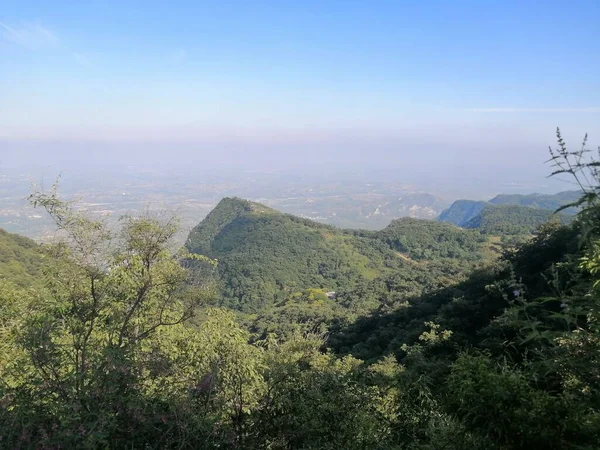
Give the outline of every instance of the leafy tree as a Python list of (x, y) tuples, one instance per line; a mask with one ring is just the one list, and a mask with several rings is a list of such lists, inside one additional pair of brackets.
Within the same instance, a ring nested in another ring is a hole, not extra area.
[(257, 439), (250, 448), (297, 449), (349, 449), (384, 448), (391, 434), (392, 402), (385, 391), (373, 383), (372, 376), (362, 365), (361, 361), (351, 357), (338, 358), (331, 354), (320, 352), (323, 342), (317, 335), (302, 337), (298, 336), (283, 343), (270, 342), (267, 348), (265, 378), (267, 390), (254, 417), (253, 429), (257, 430)]
[(166, 248), (176, 229), (175, 222), (148, 218), (124, 218), (120, 232), (115, 235), (101, 222), (91, 220), (75, 212), (57, 197), (55, 189), (50, 194), (36, 193), (31, 198), (34, 205), (44, 207), (58, 226), (63, 240), (45, 249), (54, 264), (45, 266), (46, 287), (35, 300), (18, 306), (27, 316), (12, 323), (20, 356), (8, 369), (16, 371), (9, 375), (11, 382), (2, 396), (14, 418), (7, 440), (16, 439), (24, 445), (35, 442), (39, 445), (99, 446), (114, 443), (136, 442), (130, 432), (140, 426), (149, 427), (150, 423), (145, 422), (153, 408), (148, 408), (145, 392), (154, 380), (149, 366), (155, 363), (148, 345), (163, 328), (181, 326), (193, 315), (195, 309), (211, 292), (210, 288), (190, 279), (181, 258), (174, 258)]
[[(565, 207), (579, 210), (572, 224), (545, 223), (529, 240), (503, 252), (502, 259), (483, 266), (477, 253), (486, 243), (479, 232), (460, 230), (446, 224), (424, 225), (420, 221), (400, 220), (381, 232), (345, 231), (284, 215), (257, 204), (231, 199), (190, 237), (188, 248), (207, 256), (170, 249), (176, 222), (153, 217), (125, 217), (117, 231), (74, 211), (53, 192), (33, 194), (31, 202), (46, 209), (57, 225), (59, 240), (42, 248), (10, 236), (5, 240), (24, 271), (3, 271), (0, 299), (0, 448), (293, 449), (594, 449), (600, 447), (600, 202), (600, 163), (584, 149), (570, 153), (558, 133), (559, 148), (550, 152), (556, 173), (574, 177), (583, 194), (580, 200)], [(248, 301), (246, 314), (210, 306), (218, 288), (224, 289), (220, 301), (240, 309)], [(209, 276), (219, 269), (216, 288)], [(335, 297), (324, 292), (335, 287)]]

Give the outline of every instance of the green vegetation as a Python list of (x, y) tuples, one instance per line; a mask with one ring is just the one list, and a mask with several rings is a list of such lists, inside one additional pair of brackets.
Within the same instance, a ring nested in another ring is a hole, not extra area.
[(10, 282), (22, 287), (26, 287), (38, 283), (41, 276), (41, 267), (43, 259), (42, 254), (39, 250), (38, 245), (33, 241), (27, 238), (14, 234), (8, 233), (0, 228), (0, 282)]
[[(384, 305), (391, 309), (409, 297), (455, 282), (472, 267), (484, 259), (482, 250), (486, 240), (477, 231), (461, 230), (449, 224), (407, 218), (394, 221), (384, 230), (377, 232), (339, 229), (278, 212), (256, 203), (235, 199), (225, 199), (191, 232), (186, 245), (187, 250), (219, 261), (216, 273), (220, 296), (218, 304), (246, 313), (242, 320), (258, 333), (280, 329), (282, 323), (291, 324), (296, 322), (299, 310), (326, 309), (320, 312), (324, 323), (330, 324), (344, 317), (348, 319), (365, 314)], [(317, 289), (336, 292), (336, 299), (330, 307), (320, 304), (311, 306), (300, 300), (305, 289)]]
[[(231, 312), (203, 306), (213, 294), (212, 286), (187, 269), (189, 264), (213, 262), (187, 253), (172, 255), (167, 249), (176, 229), (175, 223), (150, 217), (124, 218), (120, 231), (113, 233), (103, 224), (75, 213), (53, 193), (33, 195), (33, 203), (46, 209), (58, 225), (65, 240), (44, 249), (54, 262), (44, 268), (46, 284), (34, 292), (13, 286), (0, 285), (0, 431), (1, 448), (192, 448), (373, 448), (389, 434), (387, 422), (394, 415), (386, 388), (377, 385), (376, 371), (364, 367), (358, 359), (320, 352), (324, 340), (314, 335), (292, 335), (285, 341), (272, 338), (250, 345), (250, 334), (239, 326)], [(323, 302), (323, 293), (308, 290), (302, 298), (293, 298), (289, 301)]]
[[(426, 330), (425, 322), (433, 322), (453, 331), (453, 340), (460, 340), (461, 344), (472, 344), (482, 338), (477, 334), (489, 324), (490, 318), (495, 317), (508, 307), (515, 298), (514, 292), (526, 290), (528, 295), (538, 297), (551, 294), (555, 286), (549, 285), (547, 280), (556, 265), (563, 265), (572, 259), (576, 265), (578, 251), (577, 232), (574, 228), (561, 226), (557, 224), (549, 224), (541, 229), (535, 238), (515, 251), (506, 253), (500, 260), (472, 272), (466, 280), (429, 293), (411, 298), (405, 306), (393, 311), (383, 311), (358, 320), (331, 338), (329, 343), (340, 353), (350, 352), (363, 359), (373, 360), (391, 351), (400, 357), (402, 344), (418, 341), (419, 336)], [(515, 273), (520, 274), (517, 282)]]
[[(410, 300), (405, 307), (392, 312), (382, 312), (360, 319), (332, 336), (328, 342), (339, 354), (349, 353), (366, 361), (379, 361), (392, 353), (405, 369), (399, 377), (412, 385), (419, 397), (428, 399), (446, 421), (456, 427), (457, 435), (452, 435), (451, 448), (478, 448), (593, 449), (600, 445), (600, 391), (598, 365), (600, 342), (597, 308), (600, 297), (600, 199), (600, 175), (597, 161), (582, 161), (583, 153), (568, 152), (559, 136), (559, 149), (551, 155), (560, 172), (575, 176), (584, 193), (576, 206), (583, 207), (573, 224), (567, 226), (556, 223), (545, 225), (533, 240), (506, 254), (495, 265), (473, 272), (468, 279), (455, 285)], [(438, 423), (437, 434), (447, 431)], [(427, 424), (434, 423), (430, 415)]]
[[(512, 215), (516, 221), (515, 226), (521, 226), (521, 222), (530, 222), (533, 227), (538, 226), (549, 217), (551, 213), (561, 209), (563, 214), (571, 215), (577, 213), (577, 207), (572, 207), (562, 208), (578, 200), (581, 195), (581, 191), (565, 191), (553, 195), (533, 194), (526, 195), (518, 194), (501, 194), (488, 201), (458, 200), (440, 214), (437, 221), (452, 223), (461, 227), (472, 227), (481, 220), (476, 218), (483, 212), (500, 214), (504, 211)], [(512, 206), (515, 208), (499, 209), (494, 209), (498, 206)], [(539, 209), (548, 210), (548, 214), (538, 211)], [(525, 215), (530, 215), (531, 219), (526, 219)], [(503, 233), (501, 228), (498, 233)]]
[[(598, 449), (600, 443), (600, 163), (581, 151), (569, 153), (559, 133), (559, 146), (551, 155), (557, 173), (571, 174), (584, 192), (572, 206), (580, 209), (572, 224), (547, 223), (537, 230), (534, 238), (490, 262), (476, 256), (486, 244), (479, 231), (457, 229), (449, 224), (399, 220), (382, 232), (344, 231), (295, 218), (252, 203), (230, 198), (191, 234), (187, 247), (198, 253), (168, 251), (177, 226), (173, 220), (153, 217), (122, 218), (117, 232), (74, 211), (52, 192), (33, 194), (32, 204), (46, 209), (60, 229), (61, 241), (41, 247), (6, 234), (3, 248), (28, 271), (4, 273), (0, 289), (0, 448), (21, 449), (100, 448), (121, 449), (400, 449), (419, 450)], [(236, 283), (244, 281), (250, 289), (278, 287), (282, 292), (252, 305), (261, 313), (251, 315), (212, 306), (215, 302), (247, 298), (224, 295), (230, 273)], [(337, 264), (315, 274), (310, 256)], [(345, 277), (334, 295), (327, 291), (338, 276)], [(328, 286), (301, 286), (320, 280)], [(42, 254), (53, 264), (37, 264)], [(35, 281), (28, 285), (24, 272)]]
[(383, 240), (394, 249), (405, 254), (412, 259), (419, 260), (436, 260), (447, 258), (465, 260), (481, 258), (480, 252), (481, 244), (486, 240), (476, 233), (465, 231), (444, 223), (405, 218), (393, 221), (388, 227), (375, 235)]
[(542, 225), (553, 220), (563, 224), (570, 222), (571, 218), (563, 214), (558, 214), (548, 210), (532, 208), (524, 206), (510, 205), (506, 205), (494, 206), (488, 205), (475, 217), (467, 222), (464, 226), (466, 228), (479, 229), (483, 234), (494, 235), (531, 235)]
[[(568, 191), (551, 196), (538, 194), (524, 195), (500, 195), (487, 202), (463, 200), (458, 200), (448, 209), (441, 214), (438, 220), (442, 222), (448, 222), (467, 229), (477, 230), (488, 239), (489, 249), (514, 248), (528, 241), (540, 226), (549, 222), (554, 222), (566, 224), (572, 221), (573, 216), (565, 213), (573, 213), (578, 209), (572, 206), (563, 208), (572, 197), (580, 192)], [(545, 206), (557, 206), (553, 209), (544, 209)], [(557, 208), (561, 208), (561, 213), (556, 212)]]
[(340, 233), (334, 228), (273, 211), (261, 205), (238, 199), (224, 199), (199, 226), (192, 230), (186, 244), (188, 250), (218, 260), (219, 281), (223, 299), (221, 305), (250, 312), (259, 311), (294, 292), (308, 288), (338, 289), (344, 285), (371, 276), (378, 267), (354, 245), (352, 236)]
[(309, 289), (293, 294), (256, 317), (248, 325), (252, 332), (263, 338), (269, 335), (273, 335), (286, 339), (307, 334), (324, 334), (332, 327), (348, 323), (350, 319), (348, 310), (338, 303), (333, 298), (329, 298), (326, 292), (321, 289)]
[(479, 214), (484, 207), (488, 205), (485, 201), (463, 200), (456, 200), (450, 207), (442, 212), (438, 218), (438, 221), (451, 223), (461, 227)]
[[(488, 202), (497, 205), (517, 205), (550, 210), (555, 211), (565, 205), (576, 202), (582, 195), (582, 191), (564, 191), (556, 194), (548, 195), (534, 193), (526, 195), (520, 194), (499, 194)], [(564, 209), (564, 213), (575, 214), (578, 210), (572, 207)]]

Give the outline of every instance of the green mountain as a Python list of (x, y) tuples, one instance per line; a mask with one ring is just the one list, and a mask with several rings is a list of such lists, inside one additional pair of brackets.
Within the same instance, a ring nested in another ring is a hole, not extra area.
[[(401, 349), (402, 344), (418, 342), (419, 338), (427, 329), (427, 322), (433, 322), (453, 331), (452, 338), (464, 345), (480, 344), (490, 347), (489, 339), (514, 339), (514, 335), (504, 334), (506, 323), (494, 322), (494, 318), (504, 314), (510, 315), (506, 308), (512, 308), (513, 313), (541, 315), (549, 313), (545, 309), (556, 311), (557, 305), (561, 303), (560, 298), (554, 298), (552, 303), (547, 300), (556, 295), (555, 286), (561, 286), (561, 295), (576, 295), (588, 288), (587, 280), (579, 275), (557, 279), (552, 272), (556, 265), (564, 265), (565, 274), (574, 269), (582, 255), (577, 227), (553, 224), (537, 236), (488, 266), (471, 272), (463, 281), (409, 300), (410, 307), (363, 317), (333, 335), (329, 340), (330, 346), (339, 352), (350, 352), (362, 359), (376, 359), (389, 352), (395, 353), (401, 358), (407, 356)], [(520, 310), (519, 298), (523, 294), (534, 305), (533, 299), (540, 303), (530, 311)], [(504, 343), (493, 349), (501, 353)], [(568, 285), (573, 280), (577, 280), (580, 286)], [(498, 329), (494, 335), (490, 333), (490, 327)], [(544, 320), (554, 320), (553, 316), (545, 316)], [(518, 326), (524, 326), (528, 323), (523, 320)], [(563, 324), (553, 323), (557, 328)], [(537, 339), (544, 339), (541, 334)], [(510, 319), (517, 321), (516, 316)]]
[(412, 260), (431, 260), (447, 258), (451, 258), (467, 260), (479, 257), (478, 253), (484, 240), (476, 234), (467, 232), (450, 225), (434, 221), (405, 218), (392, 221), (385, 229), (372, 234), (376, 239), (382, 240), (395, 250), (407, 254)]
[(479, 214), (468, 221), (463, 225), (465, 228), (478, 229), (484, 234), (499, 235), (508, 235), (531, 234), (541, 225), (554, 219), (562, 223), (567, 223), (571, 221), (571, 217), (560, 213), (555, 213), (551, 210), (515, 205), (488, 205), (483, 208)]
[[(188, 236), (187, 249), (218, 259), (217, 269), (204, 258), (182, 259), (171, 251), (176, 230), (172, 223), (148, 216), (124, 218), (114, 230), (73, 210), (53, 194), (33, 193), (33, 204), (45, 207), (60, 229), (57, 245), (40, 249), (31, 240), (0, 232), (0, 448), (85, 448), (362, 450), (366, 449), (447, 450), (593, 450), (600, 448), (600, 179), (599, 160), (582, 161), (581, 152), (569, 152), (558, 130), (559, 149), (551, 152), (554, 165), (572, 167), (594, 185), (582, 196), (576, 218), (563, 226), (549, 209), (522, 205), (486, 203), (461, 229), (449, 223), (404, 219), (394, 221), (382, 231), (344, 230), (291, 216), (246, 200), (226, 199)], [(204, 275), (217, 276), (219, 303), (236, 309), (214, 308), (213, 284)], [(510, 250), (487, 260), (496, 244), (510, 242)]]
[[(553, 212), (565, 205), (575, 202), (580, 196), (580, 191), (565, 191), (553, 195), (535, 194), (524, 195), (520, 194), (501, 194), (488, 201), (458, 200), (440, 214), (438, 221), (452, 223), (460, 227), (477, 228), (477, 224), (486, 222), (486, 218), (476, 218), (485, 210), (486, 216), (506, 213), (510, 214), (505, 220), (515, 219), (514, 228), (520, 228), (525, 224), (529, 223), (538, 225), (547, 221)], [(494, 209), (495, 206), (505, 206), (526, 207), (529, 209)], [(561, 213), (571, 215), (578, 211), (574, 208), (567, 208)], [(548, 212), (541, 213), (534, 210), (547, 210)], [(502, 233), (502, 228), (498, 228), (498, 233)], [(526, 218), (527, 214), (531, 217)]]
[(451, 223), (458, 226), (463, 226), (470, 220), (477, 216), (488, 203), (484, 201), (464, 200), (456, 200), (450, 207), (442, 212), (438, 218), (438, 221)]
[[(563, 206), (577, 201), (581, 195), (581, 191), (564, 191), (556, 194), (548, 195), (535, 193), (526, 195), (520, 194), (499, 194), (488, 202), (497, 205), (515, 205), (526, 206), (534, 208), (547, 209), (554, 211)], [(574, 208), (567, 208), (564, 213), (574, 214), (578, 211)]]
[(34, 284), (38, 281), (42, 260), (42, 256), (39, 251), (39, 247), (34, 241), (19, 235), (9, 233), (0, 228), (0, 281), (5, 280), (24, 287)]
[[(483, 258), (481, 251), (484, 240), (478, 232), (459, 229), (449, 224), (408, 218), (395, 220), (382, 231), (344, 230), (279, 212), (260, 204), (234, 198), (225, 198), (190, 234), (185, 247), (191, 252), (205, 255), (218, 261), (218, 277), (222, 304), (246, 312), (259, 312), (284, 300), (294, 293), (311, 288), (340, 292), (339, 302), (356, 303), (355, 288), (368, 286), (374, 292), (383, 289), (392, 276), (403, 281), (408, 292), (417, 293), (440, 282)], [(361, 305), (376, 306), (380, 303), (374, 294), (360, 296)]]

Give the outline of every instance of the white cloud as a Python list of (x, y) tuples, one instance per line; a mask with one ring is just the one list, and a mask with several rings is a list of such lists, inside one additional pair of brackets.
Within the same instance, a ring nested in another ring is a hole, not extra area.
[(0, 21), (0, 39), (10, 42), (31, 51), (36, 51), (58, 47), (60, 41), (56, 34), (47, 28), (38, 23), (25, 23), (14, 25), (9, 25)]
[(499, 108), (494, 107), (490, 108), (469, 108), (465, 111), (488, 113), (532, 113), (600, 113), (600, 107), (579, 107), (567, 108), (563, 107), (553, 108)]

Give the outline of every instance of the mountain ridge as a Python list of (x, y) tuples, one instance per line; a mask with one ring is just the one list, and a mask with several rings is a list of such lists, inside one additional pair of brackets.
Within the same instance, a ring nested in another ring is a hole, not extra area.
[[(437, 220), (443, 222), (449, 222), (461, 227), (466, 227), (468, 223), (478, 216), (486, 207), (505, 206), (520, 206), (530, 208), (533, 210), (548, 210), (553, 213), (557, 210), (565, 205), (575, 202), (582, 194), (578, 191), (564, 191), (554, 194), (541, 194), (537, 193), (527, 194), (499, 194), (488, 201), (460, 199), (453, 202), (451, 206), (445, 210), (439, 215)], [(571, 207), (562, 211), (562, 214), (572, 215), (576, 213), (576, 209)]]
[(313, 288), (351, 291), (354, 287), (400, 273), (406, 274), (406, 279), (424, 278), (416, 284), (424, 286), (431, 282), (429, 274), (423, 277), (423, 267), (416, 267), (415, 261), (438, 266), (431, 271), (456, 270), (456, 266), (466, 265), (483, 258), (481, 251), (484, 240), (477, 231), (460, 229), (450, 224), (426, 220), (403, 218), (392, 221), (384, 230), (376, 231), (343, 229), (277, 211), (261, 204), (238, 198), (224, 198), (189, 234), (186, 244), (187, 251), (201, 254), (218, 260), (218, 279), (222, 296), (220, 304), (248, 312), (259, 311), (281, 300), (291, 293)]

